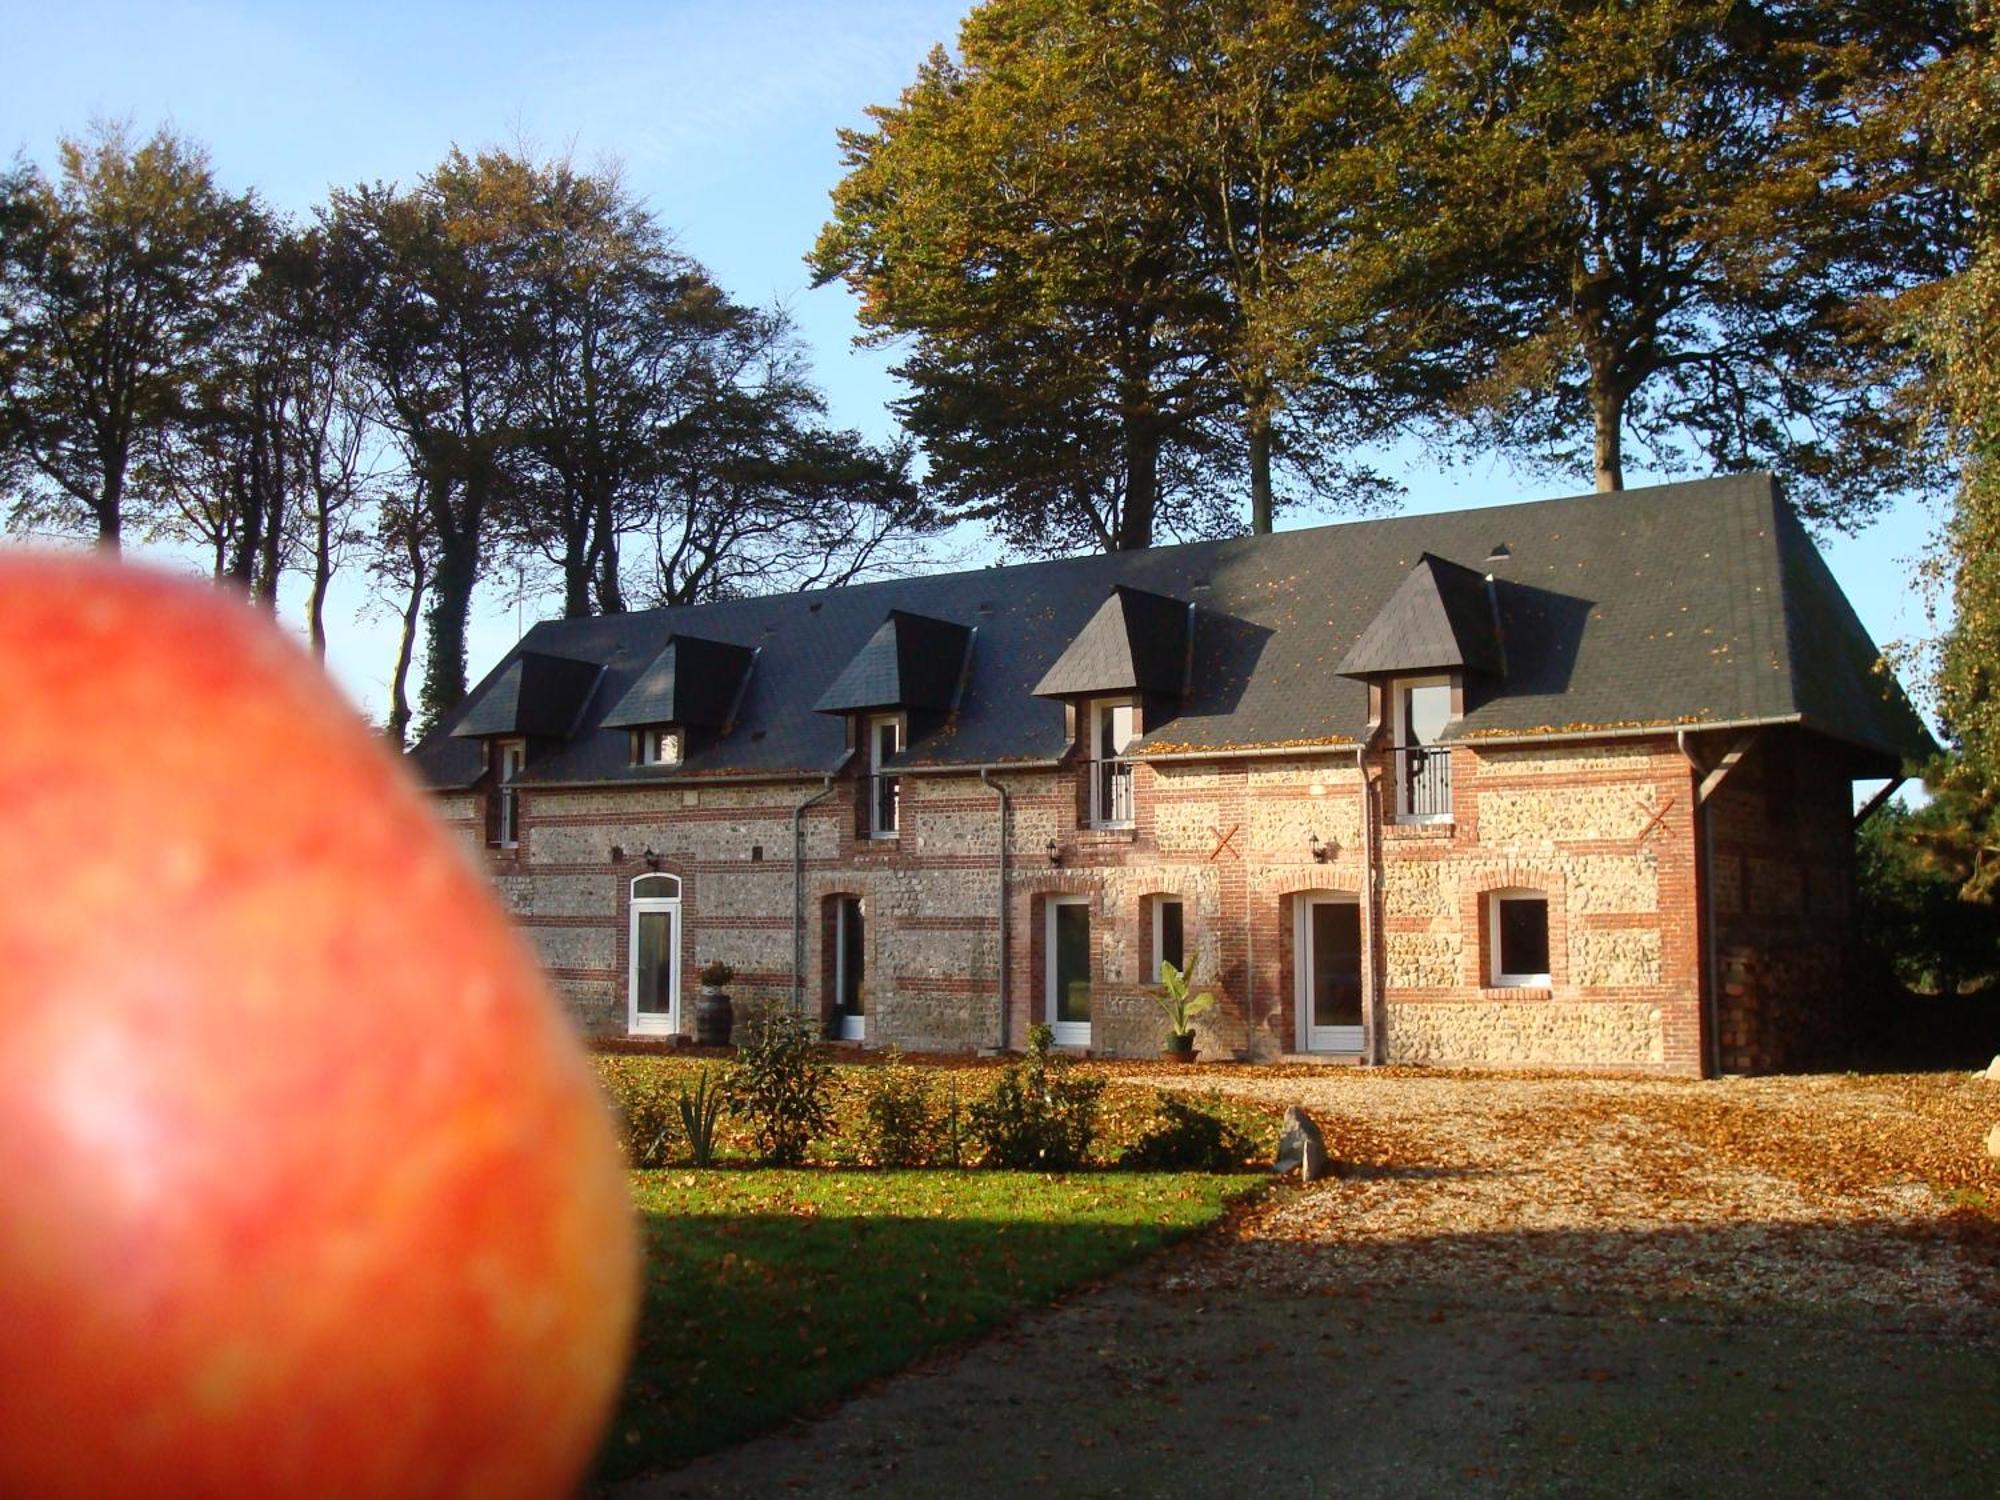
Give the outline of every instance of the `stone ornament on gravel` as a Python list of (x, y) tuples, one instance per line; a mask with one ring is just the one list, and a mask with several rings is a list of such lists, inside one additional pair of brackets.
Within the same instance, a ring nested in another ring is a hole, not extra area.
[(1996, 1055), (1983, 1075), (1988, 1081), (2000, 1083), (2000, 1055)]
[(1302, 1181), (1309, 1183), (1331, 1175), (1331, 1164), (1321, 1130), (1303, 1108), (1295, 1104), (1288, 1107), (1284, 1115), (1273, 1170), (1281, 1175), (1298, 1169)]
[(2000, 1124), (1995, 1124), (1986, 1138), (1986, 1148), (1988, 1155), (1996, 1160), (2000, 1160)]

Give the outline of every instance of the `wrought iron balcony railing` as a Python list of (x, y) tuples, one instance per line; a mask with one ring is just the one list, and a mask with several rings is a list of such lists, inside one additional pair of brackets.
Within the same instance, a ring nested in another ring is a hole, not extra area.
[(1395, 746), (1390, 752), (1397, 783), (1397, 815), (1404, 818), (1437, 819), (1450, 818), (1452, 811), (1451, 778), (1451, 755), (1449, 746)]

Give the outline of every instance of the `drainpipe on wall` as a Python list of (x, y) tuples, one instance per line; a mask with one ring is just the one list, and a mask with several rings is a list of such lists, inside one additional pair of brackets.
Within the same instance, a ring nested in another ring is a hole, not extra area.
[(981, 766), (978, 773), (981, 783), (996, 794), (999, 800), (998, 876), (999, 880), (997, 982), (999, 1006), (998, 1050), (1006, 1052), (1009, 1044), (1009, 896), (1008, 885), (1010, 796), (1002, 785), (990, 779), (990, 766)]
[(1365, 758), (1357, 755), (1357, 772), (1361, 781), (1361, 809), (1367, 930), (1365, 945), (1368, 998), (1367, 1059), (1370, 1065), (1382, 1065), (1386, 1056), (1382, 1033), (1387, 1014), (1384, 993), (1385, 975), (1378, 956), (1381, 950), (1381, 835), (1376, 783), (1369, 773)]
[(830, 794), (835, 776), (841, 767), (837, 766), (835, 771), (824, 774), (821, 788), (795, 805), (792, 812), (794, 904), (792, 1007), (795, 1013), (804, 1012), (805, 929), (805, 902), (803, 884), (804, 846), (803, 820), (806, 810)]
[[(1246, 1020), (1254, 1027), (1259, 1019), (1255, 1004), (1255, 962), (1254, 937), (1256, 901), (1255, 897), (1254, 872), (1244, 863), (1246, 971), (1243, 1012)], [(1279, 1037), (1281, 1053), (1286, 1041)]]

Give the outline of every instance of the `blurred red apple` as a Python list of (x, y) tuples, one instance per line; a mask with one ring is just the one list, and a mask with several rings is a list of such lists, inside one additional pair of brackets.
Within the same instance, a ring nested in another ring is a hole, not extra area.
[(279, 629), (215, 590), (101, 560), (0, 557), (0, 1351), (0, 1495), (556, 1495), (573, 1488), (588, 1463), (623, 1370), (636, 1294), (637, 1244), (616, 1143), (584, 1057), (487, 887), (386, 752)]

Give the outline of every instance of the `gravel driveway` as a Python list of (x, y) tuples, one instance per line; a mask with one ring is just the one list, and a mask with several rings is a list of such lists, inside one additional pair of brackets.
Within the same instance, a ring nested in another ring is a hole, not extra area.
[(1346, 1169), (1336, 1181), (1277, 1191), (1225, 1230), (1023, 1320), (1004, 1335), (920, 1366), (822, 1417), (633, 1488), (631, 1495), (1014, 1494), (1031, 1485), (1077, 1495), (1155, 1495), (1266, 1490), (1281, 1494), (1992, 1494), (2000, 1464), (2000, 1180), (1981, 1143), (2000, 1110), (2000, 1085), (1951, 1074), (1694, 1082), (1234, 1067), (1146, 1080), (1307, 1106)]

